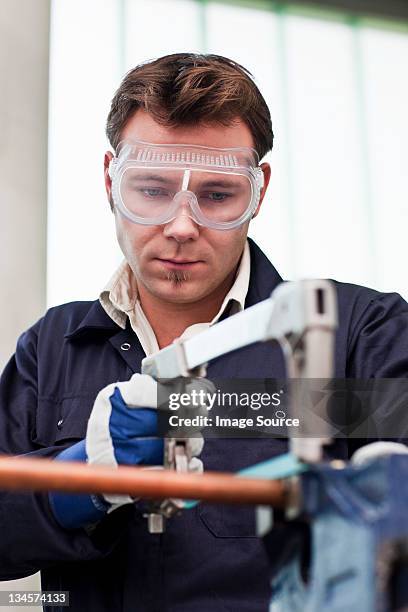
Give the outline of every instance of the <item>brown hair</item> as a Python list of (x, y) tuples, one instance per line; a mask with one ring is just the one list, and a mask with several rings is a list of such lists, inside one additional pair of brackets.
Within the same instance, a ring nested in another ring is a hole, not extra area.
[(251, 73), (239, 64), (228, 58), (212, 54), (176, 53), (137, 66), (126, 74), (113, 99), (107, 121), (106, 134), (113, 148), (116, 148), (121, 139), (121, 134), (127, 122), (139, 108), (146, 110), (157, 123), (170, 127), (216, 122), (228, 126), (238, 117), (246, 123), (252, 134), (255, 147), (261, 159), (273, 147), (273, 134), (270, 114), (267, 104), (253, 80)]

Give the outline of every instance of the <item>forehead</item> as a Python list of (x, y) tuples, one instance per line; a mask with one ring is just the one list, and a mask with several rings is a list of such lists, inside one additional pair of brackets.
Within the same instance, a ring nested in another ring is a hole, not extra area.
[(144, 109), (138, 109), (127, 123), (121, 134), (121, 140), (126, 139), (141, 140), (156, 144), (192, 144), (218, 148), (241, 147), (254, 147), (253, 137), (248, 127), (241, 119), (237, 118), (231, 125), (227, 126), (215, 123), (173, 127), (166, 127), (157, 123)]

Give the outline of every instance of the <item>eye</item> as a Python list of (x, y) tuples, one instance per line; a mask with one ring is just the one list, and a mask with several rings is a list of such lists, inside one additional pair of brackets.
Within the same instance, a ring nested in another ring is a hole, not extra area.
[(210, 200), (214, 202), (223, 202), (230, 197), (231, 197), (231, 194), (223, 192), (209, 192), (202, 195), (202, 198), (205, 198)]
[(138, 190), (144, 195), (151, 198), (156, 198), (162, 196), (167, 196), (169, 192), (158, 187), (143, 187)]

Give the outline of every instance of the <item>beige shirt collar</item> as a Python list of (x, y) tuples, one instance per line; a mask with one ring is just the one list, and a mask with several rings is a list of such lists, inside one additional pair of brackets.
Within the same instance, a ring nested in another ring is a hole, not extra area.
[[(132, 328), (137, 335), (146, 354), (149, 355), (160, 350), (154, 332), (138, 300), (138, 292), (136, 279), (128, 263), (124, 259), (101, 293), (99, 299), (102, 306), (110, 317), (122, 328), (126, 328), (126, 321), (129, 316)], [(217, 314), (210, 322), (194, 324), (186, 328), (180, 338), (184, 339), (193, 336), (218, 321), (227, 308), (231, 305), (231, 314), (243, 310), (249, 285), (250, 271), (250, 252), (247, 240), (234, 283), (225, 297)]]

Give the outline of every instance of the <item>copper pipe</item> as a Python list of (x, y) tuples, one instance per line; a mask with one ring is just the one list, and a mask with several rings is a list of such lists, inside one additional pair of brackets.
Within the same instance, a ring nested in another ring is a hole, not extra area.
[(116, 469), (108, 467), (83, 464), (76, 462), (60, 462), (44, 458), (31, 458), (2, 456), (0, 460), (0, 489), (17, 490), (53, 491), (127, 494), (131, 496), (153, 499), (178, 498), (238, 504), (246, 503), (271, 505), (275, 507), (285, 507), (287, 500), (287, 489), (283, 481), (241, 477), (226, 473), (208, 472), (201, 474), (183, 474), (168, 470), (160, 470), (144, 469), (139, 467), (121, 466)]

